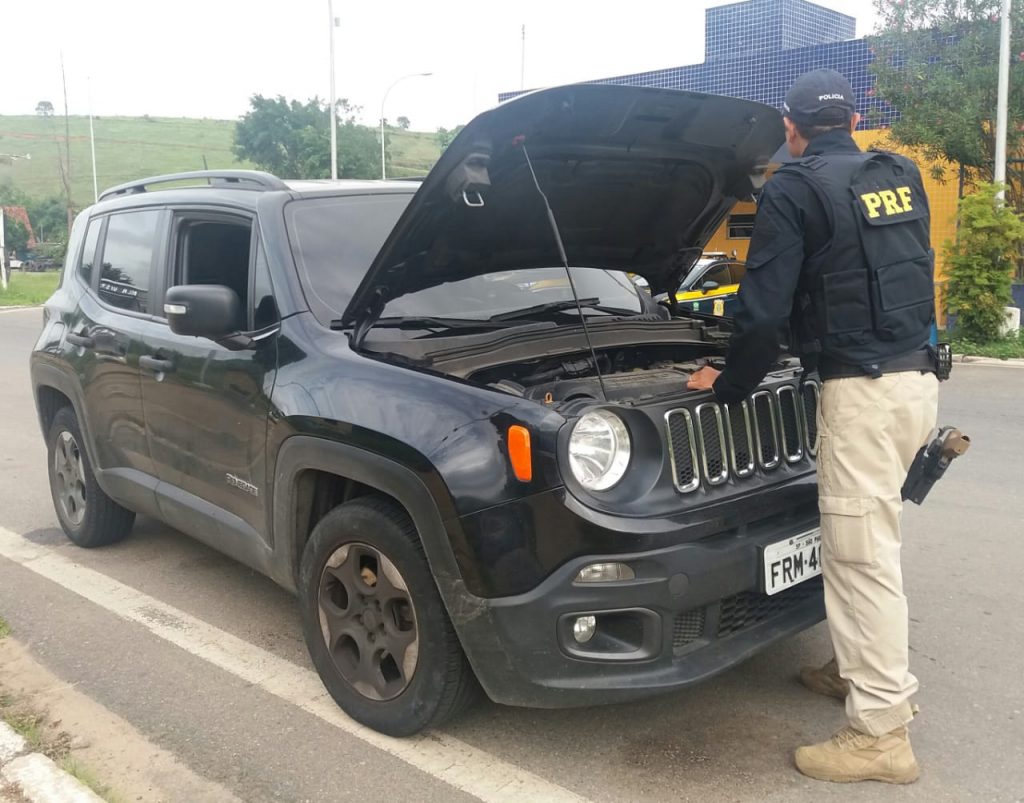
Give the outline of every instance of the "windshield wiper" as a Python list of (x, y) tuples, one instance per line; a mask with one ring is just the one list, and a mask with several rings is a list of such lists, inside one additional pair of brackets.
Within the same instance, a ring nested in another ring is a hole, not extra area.
[(374, 322), (373, 328), (424, 329), (436, 328), (489, 330), (506, 328), (506, 324), (492, 319), (474, 319), (422, 316), (399, 316), (394, 317), (381, 318)]
[[(523, 318), (528, 318), (555, 312), (574, 310), (577, 308), (577, 302), (571, 298), (537, 305), (492, 316), (487, 320), (493, 322), (505, 322)], [(632, 316), (638, 314), (634, 311), (600, 305), (600, 299), (596, 297), (580, 299), (578, 306), (612, 314)]]

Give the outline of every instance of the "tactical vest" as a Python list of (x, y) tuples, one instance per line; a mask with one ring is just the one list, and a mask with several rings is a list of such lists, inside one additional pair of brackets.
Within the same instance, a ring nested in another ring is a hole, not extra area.
[(934, 315), (933, 253), (930, 247), (928, 203), (916, 168), (904, 156), (872, 151), (807, 157), (779, 168), (799, 175), (816, 191), (830, 219), (832, 238), (819, 252), (805, 258), (793, 318), (793, 346), (807, 367), (837, 363), (863, 369), (863, 373), (877, 375), (879, 364), (927, 347)]

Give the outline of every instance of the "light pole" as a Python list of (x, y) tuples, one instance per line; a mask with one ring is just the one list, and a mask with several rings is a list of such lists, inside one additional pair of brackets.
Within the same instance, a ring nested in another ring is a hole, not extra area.
[(331, 159), (331, 179), (336, 181), (338, 177), (337, 160), (337, 127), (336, 104), (334, 28), (338, 27), (339, 19), (333, 15), (333, 0), (328, 0), (330, 31), (330, 84), (329, 88), (330, 100), (330, 137)]
[(432, 72), (423, 72), (404, 75), (397, 79), (389, 86), (384, 95), (381, 103), (380, 124), (381, 148), (381, 179), (386, 181), (385, 144), (385, 122), (384, 109), (387, 98), (392, 89), (399, 83), (407, 78), (416, 77), (428, 77), (432, 75)]
[[(1002, 0), (1000, 40), (1000, 50), (998, 70), (998, 90), (995, 152), (994, 181), (998, 184), (1005, 184), (1006, 174), (1007, 108), (1008, 104), (1010, 26), (1010, 0)], [(1004, 192), (1002, 188), (997, 195), (1001, 200), (1004, 196)]]
[(94, 193), (94, 203), (98, 202), (98, 189), (96, 165), (95, 138), (94, 133), (93, 114), (91, 88), (91, 76), (87, 77), (89, 110), (89, 122), (90, 142), (92, 169), (92, 174)]

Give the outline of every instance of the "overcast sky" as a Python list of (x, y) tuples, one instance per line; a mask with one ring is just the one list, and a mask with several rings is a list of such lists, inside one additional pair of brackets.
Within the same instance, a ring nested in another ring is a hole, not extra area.
[[(173, 0), (169, 3), (145, 0), (0, 0), (0, 57), (5, 68), (0, 94), (0, 114), (31, 114), (39, 100), (49, 100), (62, 111), (59, 53), (63, 50), (71, 114), (88, 113), (90, 84), (95, 115), (202, 116), (231, 119), (243, 114), (253, 93), (303, 99), (329, 95), (329, 0)], [(379, 119), (382, 97), (392, 81), (408, 73), (433, 72), (431, 77), (408, 78), (391, 91), (384, 114), (391, 120), (406, 115), (415, 129), (430, 130), (463, 122), (495, 103), (498, 92), (520, 88), (521, 26), (526, 25), (525, 85), (530, 88), (703, 62), (704, 8), (724, 4), (713, 0), (520, 0), (514, 3), (491, 0), (392, 0), (388, 3), (335, 0), (337, 94), (363, 107), (362, 117), (370, 123)], [(856, 17), (858, 37), (872, 32), (875, 18), (871, 0), (821, 0), (819, 4)]]

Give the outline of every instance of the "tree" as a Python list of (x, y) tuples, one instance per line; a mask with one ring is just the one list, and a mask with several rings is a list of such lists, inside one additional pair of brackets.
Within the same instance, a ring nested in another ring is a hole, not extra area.
[(42, 101), (38, 102), (35, 108), (36, 115), (47, 117), (52, 116), (54, 112), (54, 108), (51, 102), (43, 99)]
[[(993, 175), (999, 41), (999, 0), (874, 0), (880, 19), (879, 32), (871, 41), (876, 56), (871, 68), (877, 77), (875, 93), (900, 113), (900, 119), (892, 124), (891, 133), (896, 144), (914, 149), (927, 159), (938, 163), (936, 174), (942, 174), (942, 162), (965, 166), (976, 181), (992, 181)], [(1010, 84), (1008, 154), (1021, 154), (1024, 137), (1024, 71), (1024, 4), (1016, 3), (1012, 12), (1012, 52), (1022, 54), (1014, 59)], [(1011, 163), (1008, 167), (1007, 200), (1020, 210), (1024, 201), (1024, 171)]]
[(399, 116), (397, 119), (397, 123), (399, 128), (404, 131), (409, 129), (411, 124), (409, 118), (405, 116)]
[[(287, 178), (324, 178), (330, 176), (330, 114), (328, 104), (315, 97), (304, 103), (281, 96), (269, 98), (257, 94), (250, 98), (250, 109), (235, 126), (234, 154), (239, 158), (250, 161), (276, 175)], [(340, 99), (337, 104), (339, 177), (348, 178), (372, 178), (380, 174), (380, 160), (379, 143), (373, 130), (356, 122), (355, 116), (359, 109)]]
[(8, 253), (12, 251), (22, 254), (27, 247), (28, 241), (28, 230), (22, 222), (8, 215), (3, 215), (4, 224), (5, 246)]
[(67, 239), (67, 220), (66, 211), (63, 201), (59, 198), (51, 197), (42, 200), (30, 201), (25, 205), (37, 240), (45, 242), (60, 242)]
[(956, 329), (965, 337), (976, 342), (987, 342), (997, 338), (1004, 316), (1004, 308), (1011, 304), (1011, 282), (1015, 261), (1024, 238), (1024, 223), (1010, 207), (996, 199), (997, 185), (988, 183), (980, 186), (977, 191), (961, 199), (958, 211), (958, 236), (956, 241), (948, 241), (945, 245), (949, 268), (946, 300), (949, 311), (958, 314)]
[(459, 125), (450, 130), (440, 126), (437, 130), (436, 138), (440, 147), (441, 151), (444, 151), (464, 127), (464, 125)]

